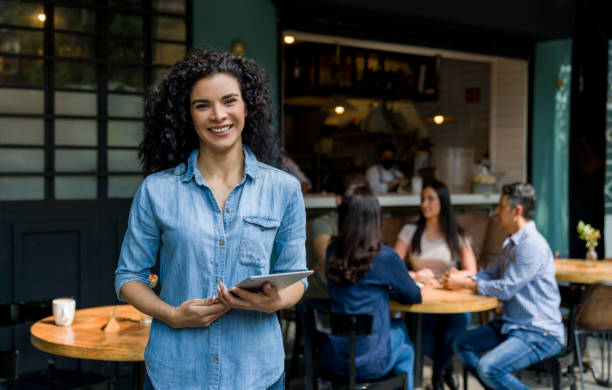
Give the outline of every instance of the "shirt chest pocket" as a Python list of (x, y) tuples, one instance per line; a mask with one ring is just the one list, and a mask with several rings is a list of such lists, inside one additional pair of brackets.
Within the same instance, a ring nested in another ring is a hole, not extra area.
[[(268, 267), (277, 230), (280, 225), (280, 221), (268, 217), (252, 216), (243, 216), (243, 225), (239, 252), (240, 264), (259, 267)], [(265, 273), (269, 272), (266, 268)]]

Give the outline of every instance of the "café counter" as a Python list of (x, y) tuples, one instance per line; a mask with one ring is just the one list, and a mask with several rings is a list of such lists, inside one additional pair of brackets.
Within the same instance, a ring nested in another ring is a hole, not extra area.
[[(492, 208), (498, 203), (500, 194), (476, 194), (466, 193), (464, 194), (451, 194), (451, 202), (455, 207), (468, 208)], [(383, 194), (385, 195), (377, 195), (382, 208), (411, 208), (420, 206), (420, 195), (412, 194)], [(304, 198), (306, 210), (328, 209), (332, 209), (336, 207), (335, 199), (335, 195), (331, 194), (306, 194)]]

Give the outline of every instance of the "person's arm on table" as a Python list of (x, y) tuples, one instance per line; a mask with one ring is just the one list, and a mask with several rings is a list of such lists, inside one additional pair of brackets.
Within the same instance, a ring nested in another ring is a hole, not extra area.
[(389, 279), (389, 284), (391, 288), (389, 294), (390, 298), (399, 302), (409, 304), (421, 303), (422, 299), (420, 289), (409, 275), (406, 265), (394, 252), (392, 257), (384, 264), (388, 267), (385, 270), (385, 274)]
[(539, 249), (535, 247), (525, 248), (516, 252), (515, 258), (510, 261), (502, 277), (498, 279), (486, 280), (482, 280), (478, 279), (478, 285), (477, 292), (482, 295), (488, 295), (500, 299), (498, 300), (506, 301), (510, 299), (528, 283), (534, 278), (541, 266), (537, 259), (540, 258), (545, 258), (545, 254), (539, 253)]

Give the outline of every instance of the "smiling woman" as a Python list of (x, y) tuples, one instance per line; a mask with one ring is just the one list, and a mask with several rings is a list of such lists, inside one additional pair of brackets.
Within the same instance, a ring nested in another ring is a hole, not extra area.
[[(292, 176), (260, 161), (275, 162), (280, 152), (272, 124), (270, 89), (265, 71), (254, 61), (228, 53), (196, 50), (175, 65), (157, 88), (150, 91), (146, 99), (145, 134), (139, 150), (142, 162), (149, 175), (141, 185), (134, 199), (116, 273), (115, 286), (118, 296), (154, 318), (145, 357), (147, 372), (146, 388), (233, 388), (284, 389), (284, 353), (279, 323), (274, 311), (292, 306), (301, 298), (306, 286), (306, 279), (281, 289), (265, 283), (259, 292), (251, 292), (234, 286), (249, 276), (305, 270), (305, 210), (299, 182)], [(148, 286), (147, 277), (159, 257), (161, 290), (159, 298)]]

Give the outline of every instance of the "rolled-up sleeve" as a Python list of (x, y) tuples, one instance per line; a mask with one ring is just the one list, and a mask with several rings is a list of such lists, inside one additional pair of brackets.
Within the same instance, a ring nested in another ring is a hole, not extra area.
[(130, 281), (140, 281), (146, 284), (150, 284), (148, 278), (151, 269), (155, 264), (160, 243), (160, 239), (161, 231), (155, 218), (150, 197), (149, 181), (145, 179), (139, 188), (133, 200), (128, 221), (128, 227), (122, 245), (117, 268), (115, 271), (115, 291), (118, 299), (122, 300), (120, 296), (120, 291), (123, 285)]
[[(273, 267), (273, 272), (294, 272), (307, 270), (306, 263), (306, 250), (305, 246), (306, 232), (306, 216), (304, 202), (298, 180), (292, 180), (292, 187), (288, 205), (281, 220), (281, 223), (276, 235), (273, 249), (276, 260)], [(306, 278), (302, 279), (305, 290), (308, 288), (308, 283)]]

